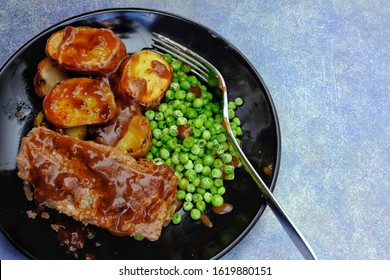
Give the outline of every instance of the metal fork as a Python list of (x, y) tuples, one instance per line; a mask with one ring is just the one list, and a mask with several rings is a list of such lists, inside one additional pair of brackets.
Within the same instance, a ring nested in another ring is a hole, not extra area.
[(178, 60), (187, 64), (191, 67), (191, 71), (204, 81), (208, 83), (211, 80), (217, 79), (222, 94), (223, 112), (223, 125), (240, 159), (242, 164), (261, 190), (263, 196), (267, 204), (271, 209), (301, 254), (306, 259), (316, 260), (317, 258), (313, 250), (303, 235), (288, 215), (283, 209), (272, 193), (256, 171), (242, 150), (235, 137), (231, 128), (228, 116), (228, 96), (226, 84), (220, 72), (210, 63), (205, 59), (196, 53), (169, 38), (157, 33), (153, 33), (152, 40), (154, 49), (161, 53), (168, 53)]

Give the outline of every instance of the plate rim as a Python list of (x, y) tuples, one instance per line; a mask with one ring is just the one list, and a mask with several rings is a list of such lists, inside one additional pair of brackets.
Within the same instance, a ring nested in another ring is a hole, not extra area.
[[(278, 177), (281, 160), (281, 153), (282, 143), (280, 126), (276, 108), (271, 95), (261, 75), (253, 65), (239, 49), (223, 36), (205, 25), (177, 14), (161, 10), (133, 7), (135, 8), (129, 7), (127, 8), (124, 7), (120, 8), (113, 8), (99, 9), (81, 13), (59, 21), (46, 28), (21, 45), (4, 63), (0, 68), (0, 75), (11, 61), (19, 55), (23, 50), (27, 48), (39, 38), (49, 32), (68, 22), (70, 23), (76, 20), (81, 20), (85, 17), (102, 14), (115, 13), (115, 12), (124, 13), (129, 12), (150, 13), (175, 18), (196, 25), (201, 28), (210, 32), (228, 44), (247, 64), (251, 69), (264, 91), (264, 96), (272, 114), (275, 127), (275, 135), (277, 140), (276, 149), (275, 163), (273, 167), (273, 172), (271, 184), (268, 186), (271, 192), (274, 191)], [(266, 208), (267, 204), (264, 202), (246, 228), (227, 246), (222, 250), (209, 259), (219, 259), (235, 247), (253, 228), (260, 219)], [(30, 259), (36, 259), (31, 253), (22, 248), (3, 227), (0, 223), (0, 231), (12, 245), (16, 249), (25, 256)]]

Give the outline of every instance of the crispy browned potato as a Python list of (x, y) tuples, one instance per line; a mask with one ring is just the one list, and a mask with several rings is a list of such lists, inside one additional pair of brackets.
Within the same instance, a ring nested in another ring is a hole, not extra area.
[(119, 73), (114, 74), (119, 80), (113, 82), (117, 85), (117, 93), (121, 98), (128, 96), (134, 98), (137, 102), (146, 107), (153, 107), (157, 105), (168, 89), (172, 80), (172, 70), (170, 66), (161, 55), (149, 50), (142, 50), (124, 59), (119, 69)]
[(67, 73), (61, 70), (56, 66), (55, 62), (50, 59), (51, 58), (45, 57), (38, 65), (38, 69), (36, 74), (34, 77), (34, 88), (37, 95), (43, 98), (47, 95), (50, 90), (58, 83), (70, 77)]
[(57, 127), (68, 128), (82, 125), (101, 124), (109, 121), (115, 117), (116, 111), (116, 103), (112, 91), (104, 81), (88, 78), (81, 77), (79, 78), (72, 78), (65, 80), (58, 84), (48, 93), (43, 102), (43, 110), (47, 120)]
[(67, 27), (51, 35), (46, 44), (46, 54), (51, 58), (56, 61), (59, 67), (65, 70), (73, 71), (84, 74), (95, 75), (106, 75), (116, 70), (121, 61), (126, 55), (126, 48), (122, 40), (109, 29), (88, 27), (84, 26), (80, 27), (75, 27), (67, 26)]
[(135, 158), (140, 158), (145, 156), (149, 151), (152, 145), (152, 136), (150, 124), (147, 118), (141, 114), (135, 114), (130, 120), (126, 133), (119, 141), (116, 146), (119, 149), (128, 153)]
[(96, 135), (95, 140), (96, 142), (117, 148), (129, 154), (135, 158), (140, 158), (145, 156), (149, 151), (152, 145), (152, 136), (150, 123), (147, 118), (143, 115), (139, 104), (134, 101), (129, 104), (122, 100), (117, 101), (117, 114), (115, 118), (106, 124), (99, 126), (95, 132)]

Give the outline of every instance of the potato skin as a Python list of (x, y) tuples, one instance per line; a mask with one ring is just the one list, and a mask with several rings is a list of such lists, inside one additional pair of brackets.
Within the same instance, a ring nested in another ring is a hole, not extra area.
[(43, 110), (47, 120), (56, 127), (65, 128), (74, 127), (82, 125), (101, 124), (109, 121), (115, 117), (116, 111), (116, 104), (114, 96), (111, 90), (104, 81), (90, 78), (81, 77), (79, 78), (71, 78), (63, 81), (56, 85), (47, 95), (43, 101)]
[(47, 58), (42, 59), (38, 65), (37, 72), (33, 80), (35, 92), (43, 99), (53, 87), (58, 83), (66, 79), (70, 78), (69, 74), (59, 69), (55, 63), (50, 58), (46, 57)]
[(45, 49), (47, 56), (56, 61), (60, 68), (67, 71), (72, 71), (83, 74), (104, 76), (116, 70), (121, 61), (126, 55), (126, 48), (122, 40), (110, 30), (105, 28), (96, 28), (84, 26), (78, 27), (67, 26), (63, 29), (51, 35), (47, 41)]
[(154, 52), (149, 50), (142, 50), (125, 58), (118, 69), (118, 72), (113, 75), (110, 80), (118, 95), (122, 98), (133, 98), (140, 104), (148, 108), (156, 107), (168, 89), (172, 81), (172, 71), (171, 67), (160, 54)]

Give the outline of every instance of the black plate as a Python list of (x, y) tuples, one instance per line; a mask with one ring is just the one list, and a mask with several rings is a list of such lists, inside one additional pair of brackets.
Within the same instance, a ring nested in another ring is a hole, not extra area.
[[(76, 26), (85, 25), (110, 28), (124, 40), (129, 53), (151, 46), (151, 32), (158, 32), (175, 40), (202, 55), (218, 68), (225, 78), (231, 99), (240, 96), (246, 101), (236, 112), (243, 122), (242, 128), (244, 132), (243, 149), (266, 183), (273, 189), (276, 181), (280, 158), (280, 136), (277, 116), (270, 96), (260, 76), (243, 55), (232, 45), (210, 29), (175, 15), (155, 11), (135, 9), (111, 9), (84, 14), (64, 21), (48, 29), (31, 40), (15, 53), (0, 70), (0, 132), (0, 180), (1, 184), (0, 205), (0, 219), (1, 229), (11, 242), (29, 258), (44, 259), (62, 259), (75, 258), (74, 254), (68, 254), (63, 246), (59, 246), (56, 234), (50, 225), (62, 216), (50, 211), (50, 219), (37, 218), (33, 220), (27, 217), (26, 210), (35, 209), (34, 203), (27, 201), (22, 188), (22, 182), (17, 176), (15, 158), (18, 152), (20, 141), (32, 127), (34, 117), (41, 107), (41, 101), (34, 92), (32, 83), (38, 62), (45, 56), (44, 47), (47, 39), (52, 33), (69, 25)], [(215, 225), (211, 230), (186, 216), (180, 225), (170, 225), (163, 230), (162, 237), (157, 242), (136, 241), (128, 237), (116, 237), (103, 230), (95, 228), (96, 237), (86, 244), (86, 248), (79, 252), (79, 259), (91, 254), (98, 259), (212, 259), (219, 258), (241, 240), (260, 217), (265, 207), (259, 190), (244, 170), (240, 169), (236, 174), (236, 179), (227, 185), (226, 201), (235, 206), (231, 213), (223, 215), (208, 214)], [(272, 165), (272, 176), (262, 173), (263, 167)]]

